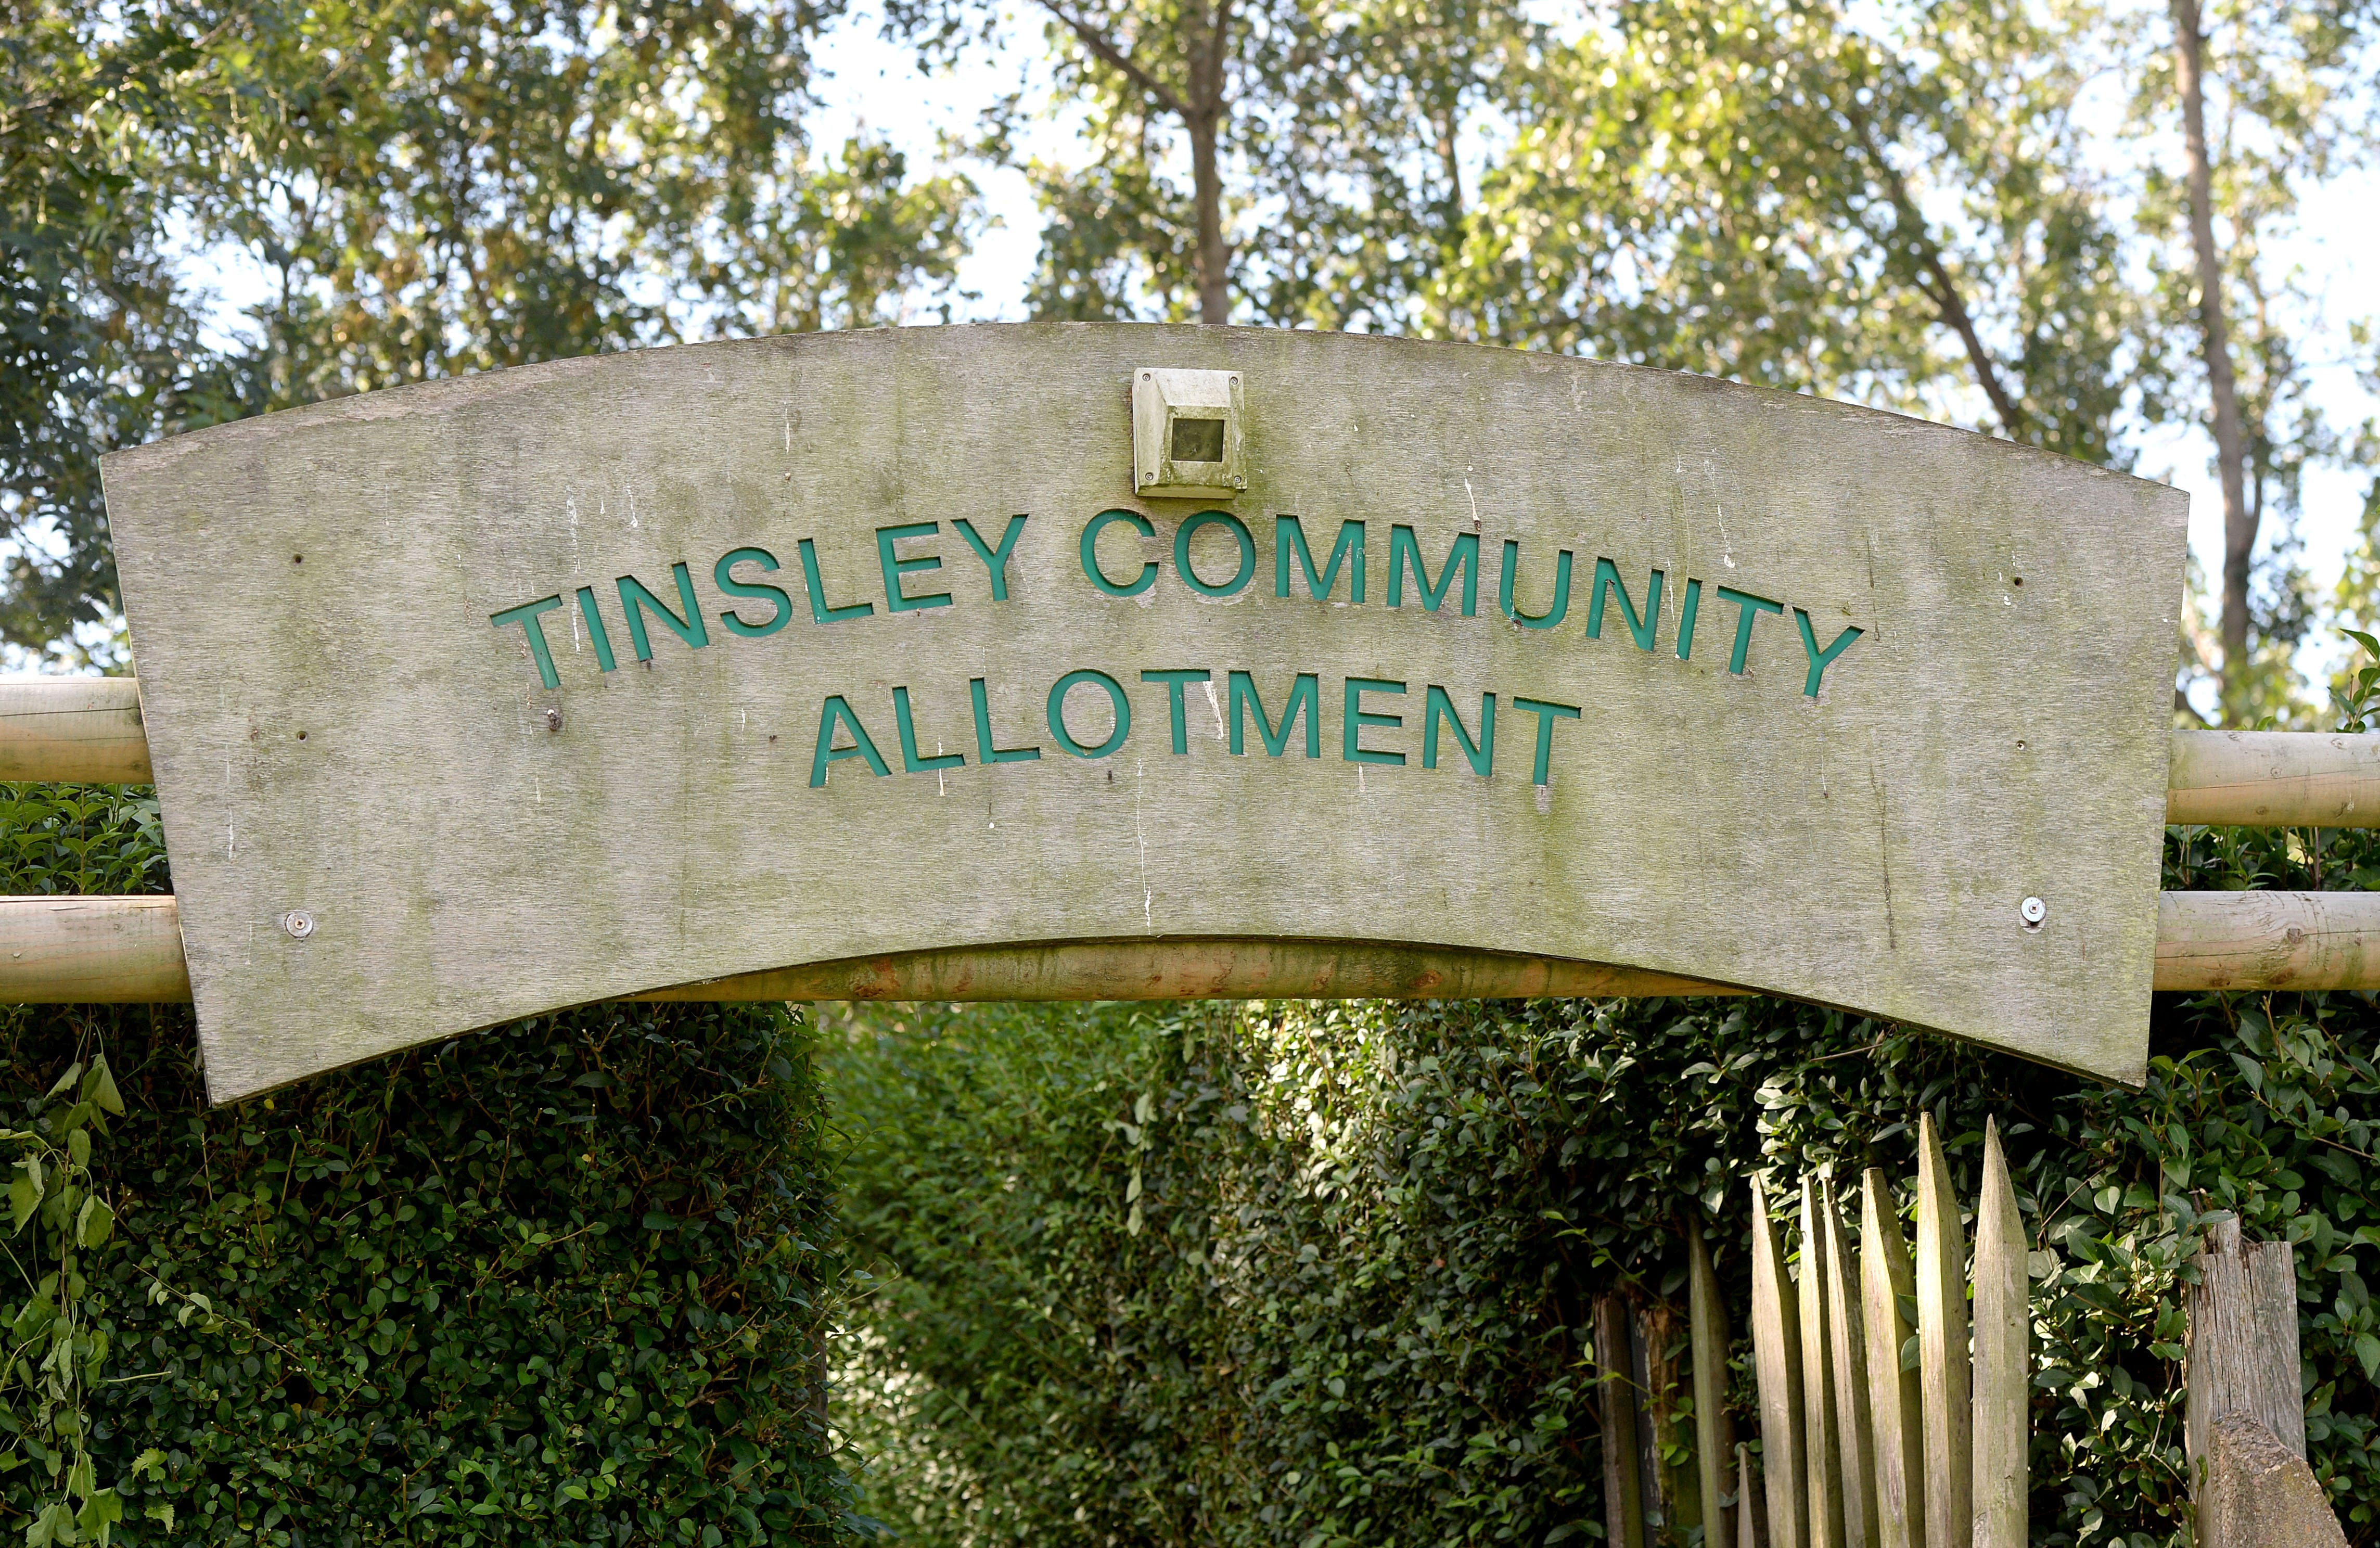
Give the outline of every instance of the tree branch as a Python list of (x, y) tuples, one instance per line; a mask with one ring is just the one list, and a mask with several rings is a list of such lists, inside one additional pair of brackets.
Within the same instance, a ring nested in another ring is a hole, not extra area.
[(1121, 73), (1164, 108), (1187, 123), (1191, 113), (1181, 98), (1143, 68), (1097, 28), (1073, 15), (1056, 0), (1040, 0), (1042, 7), (1074, 33), (1093, 55)]
[(1900, 225), (1912, 234), (1919, 258), (1930, 281), (1925, 287), (1943, 320), (1959, 335), (1976, 377), (1992, 404), (2008, 437), (2019, 438), (2026, 418), (2002, 384), (1996, 360), (1983, 343), (1936, 240), (1919, 212), (1900, 171), (1882, 152), (1864, 116), (1852, 114), (1866, 152), (1884, 177)]

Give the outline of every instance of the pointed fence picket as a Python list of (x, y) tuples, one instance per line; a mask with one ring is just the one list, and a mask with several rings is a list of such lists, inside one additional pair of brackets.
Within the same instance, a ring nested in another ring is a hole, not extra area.
[[(1661, 1391), (1692, 1385), (1695, 1468), (1681, 1477), (1697, 1494), (1706, 1548), (2024, 1548), (2026, 1532), (2030, 1314), (2025, 1232), (1996, 1123), (1986, 1127), (1972, 1264), (1941, 1140), (1929, 1116), (1920, 1119), (1914, 1251), (1903, 1234), (1901, 1204), (1880, 1169), (1864, 1173), (1855, 1238), (1832, 1177), (1823, 1171), (1803, 1181), (1796, 1202), (1791, 1259), (1765, 1181), (1752, 1179), (1752, 1337), (1762, 1461), (1757, 1470), (1725, 1419), (1726, 1311), (1700, 1230), (1690, 1231), (1688, 1290), (1690, 1378), (1673, 1375)], [(1649, 1520), (1633, 1462), (1645, 1409), (1607, 1374), (1608, 1530), (1614, 1548), (1646, 1548)], [(1616, 1296), (1597, 1305), (1597, 1346), (1627, 1348), (1626, 1312)]]

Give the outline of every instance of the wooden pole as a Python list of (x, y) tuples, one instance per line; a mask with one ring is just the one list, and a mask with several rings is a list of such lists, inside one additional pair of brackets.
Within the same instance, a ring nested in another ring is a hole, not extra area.
[(1822, 1208), (1813, 1180), (1804, 1178), (1801, 1188), (1799, 1219), (1801, 1246), (1798, 1288), (1802, 1337), (1805, 1488), (1811, 1548), (1846, 1548), (1841, 1477), (1841, 1437), (1835, 1398), (1834, 1347), (1840, 1334), (1831, 1318), (1828, 1266), (1823, 1245)]
[(126, 677), (0, 676), (0, 780), (35, 782), (149, 783), (152, 778), (136, 679)]
[(2166, 892), (2160, 898), (2155, 984), (2158, 990), (2263, 989), (2353, 989), (2380, 987), (2380, 893), (2246, 892)]
[(1736, 1548), (1767, 1548), (1761, 1517), (1755, 1504), (1756, 1491), (1750, 1460), (1749, 1445), (1740, 1442), (1736, 1449), (1737, 1475)]
[(1726, 1307), (1698, 1218), (1688, 1218), (1690, 1335), (1697, 1467), (1706, 1548), (1734, 1548), (1733, 1523), (1721, 1504), (1730, 1488), (1728, 1462), (1737, 1450), (1733, 1419), (1727, 1408), (1727, 1361), (1730, 1341)]
[(1969, 1548), (1972, 1517), (1972, 1466), (1965, 1243), (1944, 1152), (1930, 1114), (1921, 1115), (1917, 1215), (1916, 1276), (1925, 1448), (1925, 1509), (1929, 1548)]
[(1752, 1178), (1753, 1226), (1753, 1332), (1755, 1373), (1762, 1425), (1763, 1477), (1770, 1548), (1812, 1548), (1808, 1530), (1803, 1417), (1803, 1399), (1801, 1320), (1793, 1285), (1784, 1270), (1781, 1247), (1760, 1179)]
[[(797, 1001), (1026, 1001), (1304, 998), (1469, 999), (1746, 994), (1745, 990), (1644, 969), (1504, 954), (1389, 944), (1220, 938), (1172, 938), (947, 948), (805, 964), (650, 990), (627, 998), (709, 1003)], [(2380, 989), (2380, 894), (2223, 893), (2164, 894), (2155, 989)], [(46, 897), (0, 899), (0, 910), (41, 904), (11, 923), (13, 957), (0, 957), (0, 1004), (187, 1002), (177, 928), (108, 927), (140, 940), (92, 957), (94, 932), (111, 911), (142, 914), (175, 907), (169, 897), (95, 896), (74, 899), (82, 915), (52, 915)], [(109, 962), (125, 976), (121, 983), (101, 969)]]
[(1862, 1287), (1852, 1270), (1837, 1198), (1830, 1178), (1822, 1176), (1818, 1185), (1821, 1240), (1818, 1245), (1824, 1254), (1832, 1370), (1840, 1463), (1839, 1476), (1847, 1548), (1880, 1548), (1880, 1530)]
[(1914, 1270), (1885, 1173), (1870, 1167), (1864, 1176), (1861, 1266), (1872, 1429), (1874, 1433), (1880, 1548), (1926, 1548), (1921, 1376), (1916, 1369), (1902, 1370), (1901, 1351), (1915, 1331), (1901, 1307), (1901, 1298), (1916, 1298)]
[(2172, 737), (2166, 821), (2176, 823), (2366, 827), (2380, 824), (2380, 735), (2234, 731), (2176, 731)]
[(1632, 1377), (1630, 1311), (1626, 1299), (1616, 1293), (1597, 1297), (1594, 1304), (1597, 1395), (1601, 1420), (1604, 1491), (1607, 1540), (1614, 1548), (1645, 1548), (1645, 1510), (1641, 1485), (1636, 1403)]
[(1995, 1122), (1987, 1118), (1981, 1196), (1978, 1206), (1973, 1280), (1973, 1548), (2026, 1548), (2027, 1510), (2030, 1368), (2026, 1236)]
[(2244, 1413), (2264, 1425), (2279, 1443), (2301, 1458), (2307, 1450), (2301, 1391), (2297, 1288), (2291, 1244), (2286, 1241), (2246, 1243), (2236, 1217), (2215, 1224), (2195, 1261), (2202, 1281), (2187, 1292), (2186, 1408), (2185, 1444), (2194, 1481), (2208, 1452), (2211, 1425), (2229, 1413)]

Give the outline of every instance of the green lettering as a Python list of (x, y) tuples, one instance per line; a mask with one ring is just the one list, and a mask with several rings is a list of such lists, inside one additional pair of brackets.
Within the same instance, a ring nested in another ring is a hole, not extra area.
[(968, 519), (962, 518), (954, 519), (954, 526), (987, 567), (990, 576), (992, 600), (999, 603), (1008, 600), (1006, 566), (1027, 519), (1027, 515), (1018, 514), (1011, 518), (997, 546), (988, 546)]
[(746, 546), (722, 555), (714, 567), (714, 584), (722, 594), (739, 598), (770, 599), (773, 615), (766, 624), (756, 626), (744, 621), (732, 607), (718, 616), (731, 632), (747, 638), (767, 637), (783, 628), (792, 618), (792, 601), (786, 592), (773, 585), (742, 582), (732, 577), (733, 567), (739, 563), (753, 562), (769, 573), (781, 567), (773, 555), (761, 548)]
[(1160, 682), (1167, 685), (1172, 751), (1177, 755), (1187, 754), (1186, 719), (1184, 684), (1210, 681), (1211, 673), (1203, 669), (1161, 669), (1143, 671), (1139, 676), (1144, 682)]
[[(1081, 758), (1095, 759), (1108, 756), (1122, 747), (1129, 735), (1132, 713), (1126, 692), (1114, 678), (1096, 669), (1077, 669), (1059, 678), (1048, 696), (1046, 719), (1052, 735), (1066, 750)], [(1113, 713), (1112, 729), (1106, 741), (1094, 748), (1087, 748), (1075, 740), (1064, 723), (1063, 709), (1065, 697), (1074, 687), (1095, 683), (1110, 696)]]
[(1558, 719), (1581, 719), (1580, 707), (1515, 696), (1512, 701), (1516, 708), (1538, 716), (1532, 776), (1532, 785), (1542, 786), (1549, 783), (1549, 763), (1554, 725)]
[(1360, 731), (1366, 726), (1389, 728), (1402, 727), (1402, 716), (1365, 712), (1361, 707), (1361, 695), (1366, 692), (1405, 694), (1407, 686), (1402, 681), (1352, 676), (1345, 681), (1342, 724), (1342, 757), (1347, 762), (1402, 765), (1405, 761), (1403, 753), (1365, 750), (1360, 743)]
[(1443, 688), (1433, 684), (1427, 688), (1423, 767), (1433, 770), (1438, 766), (1439, 743), (1439, 729), (1441, 719), (1451, 727), (1462, 752), (1475, 773), (1484, 777), (1492, 775), (1495, 735), (1496, 697), (1492, 692), (1481, 695), (1480, 733), (1475, 744), (1469, 736), (1450, 696)]
[[(1238, 518), (1229, 513), (1210, 510), (1198, 513), (1184, 522), (1178, 530), (1173, 552), (1177, 571), (1193, 590), (1210, 598), (1227, 598), (1236, 595), (1251, 582), (1257, 568), (1257, 547), (1251, 532)], [(1214, 524), (1228, 527), (1239, 551), (1239, 562), (1232, 579), (1220, 586), (1208, 584), (1196, 572), (1190, 561), (1190, 547), (1196, 532)]]
[[(842, 695), (827, 696), (822, 707), (810, 782), (811, 788), (825, 786), (830, 763), (847, 758), (863, 758), (874, 775), (888, 776), (890, 771), (860, 721)], [(856, 745), (841, 749), (832, 748), (832, 740), (838, 724), (851, 731)]]
[(965, 762), (962, 753), (921, 757), (918, 751), (909, 692), (906, 687), (895, 687), (892, 691), (905, 772), (911, 773), (928, 772), (963, 765)]
[(1143, 538), (1154, 537), (1154, 528), (1148, 518), (1129, 510), (1112, 509), (1100, 513), (1086, 526), (1078, 544), (1080, 562), (1084, 573), (1102, 593), (1118, 598), (1138, 595), (1153, 585), (1160, 567), (1155, 561), (1146, 561), (1135, 579), (1121, 585), (1111, 580), (1101, 569), (1096, 555), (1096, 541), (1109, 524), (1120, 521), (1129, 524)]
[(1599, 639), (1607, 595), (1616, 591), (1625, 623), (1638, 649), (1650, 652), (1655, 647), (1665, 573), (1658, 568), (1651, 570), (1645, 611), (1641, 619), (1612, 561), (1597, 556), (1586, 631), (1589, 639)]
[(682, 561), (671, 567), (686, 616), (682, 620), (634, 576), (618, 577), (616, 586), (638, 660), (650, 661), (653, 655), (643, 616), (648, 610), (690, 648), (700, 649), (709, 643), (708, 631), (697, 600), (687, 566)]
[(1309, 594), (1317, 600), (1325, 600), (1335, 588), (1342, 564), (1351, 560), (1350, 602), (1360, 605), (1366, 601), (1365, 521), (1354, 519), (1343, 520), (1325, 569), (1318, 575), (1298, 516), (1284, 514), (1276, 516), (1276, 597), (1289, 598), (1292, 554), (1302, 567)]
[(558, 594), (492, 615), (492, 626), (499, 629), (516, 622), (521, 626), (543, 686), (549, 689), (560, 687), (558, 676), (538, 616), (561, 606), (561, 598)]
[(1734, 602), (1738, 606), (1738, 624), (1728, 670), (1732, 674), (1741, 675), (1745, 669), (1749, 641), (1756, 616), (1762, 612), (1782, 614), (1783, 603), (1722, 586), (1715, 589), (1717, 596), (1723, 602)]
[(878, 529), (875, 535), (889, 612), (895, 614), (949, 605), (953, 599), (949, 592), (932, 593), (913, 597), (904, 593), (900, 579), (906, 574), (940, 568), (941, 562), (937, 555), (905, 560), (896, 557), (893, 545), (898, 542), (934, 536), (939, 530), (937, 522), (912, 522)]
[(1038, 760), (1040, 755), (1038, 746), (1002, 750), (994, 748), (989, 711), (986, 678), (970, 678), (970, 692), (980, 764), (987, 765)]
[(1253, 711), (1266, 752), (1274, 758), (1285, 754), (1290, 732), (1301, 713), (1305, 717), (1305, 757), (1319, 759), (1318, 676), (1312, 674), (1298, 674), (1284, 709), (1277, 734), (1269, 722), (1249, 673), (1234, 670), (1228, 674), (1230, 702), (1229, 750), (1235, 755), (1245, 755), (1245, 712)]
[(605, 625), (601, 616), (593, 590), (589, 587), (578, 587), (576, 592), (579, 611), (588, 628), (590, 640), (601, 671), (607, 673), (615, 669), (616, 664)]
[(1461, 533), (1453, 540), (1446, 565), (1436, 586), (1432, 586), (1412, 527), (1398, 524), (1390, 528), (1389, 603), (1391, 608), (1402, 606), (1404, 576), (1409, 563), (1427, 611), (1438, 612), (1458, 567), (1463, 574), (1462, 614), (1465, 616), (1475, 616), (1478, 540), (1475, 534)]
[(838, 607), (828, 605), (813, 540), (806, 539), (799, 540), (798, 546), (814, 622), (820, 624), (872, 615), (872, 604), (865, 602)]
[(1809, 615), (1798, 606), (1793, 610), (1800, 635), (1809, 660), (1809, 667), (1805, 681), (1805, 695), (1814, 698), (1818, 695), (1823, 670), (1864, 633), (1857, 627), (1846, 627), (1831, 645), (1822, 652), (1818, 649)]
[(1548, 612), (1540, 616), (1530, 616), (1518, 610), (1515, 602), (1515, 582), (1520, 545), (1516, 540), (1506, 540), (1503, 544), (1499, 595), (1500, 609), (1509, 618), (1531, 629), (1548, 629), (1558, 626), (1566, 616), (1572, 569), (1572, 554), (1567, 548), (1558, 552), (1556, 594)]

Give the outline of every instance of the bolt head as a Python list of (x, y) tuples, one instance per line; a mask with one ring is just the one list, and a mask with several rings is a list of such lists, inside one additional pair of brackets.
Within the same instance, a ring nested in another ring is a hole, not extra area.
[(281, 923), (286, 933), (295, 939), (301, 940), (308, 938), (316, 931), (316, 918), (309, 911), (300, 909), (288, 912), (282, 917)]
[(550, 731), (557, 732), (562, 728), (563, 719), (562, 713), (558, 707), (549, 707), (545, 713), (545, 721)]
[(2029, 896), (2023, 899), (2020, 907), (2020, 916), (2026, 928), (2039, 928), (2046, 918), (2046, 906), (2044, 900), (2037, 896)]

